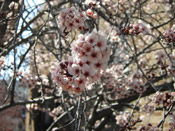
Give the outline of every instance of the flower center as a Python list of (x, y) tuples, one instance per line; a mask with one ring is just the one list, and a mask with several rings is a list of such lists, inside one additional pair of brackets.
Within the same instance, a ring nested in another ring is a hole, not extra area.
[(97, 44), (98, 47), (101, 47), (102, 45), (101, 41), (100, 43), (99, 41)]
[(89, 72), (86, 71), (84, 74), (87, 78), (89, 76)]
[(92, 39), (90, 39), (89, 42), (92, 43), (95, 41)]
[(97, 52), (96, 54), (95, 52), (91, 54), (91, 57), (96, 58), (97, 56)]

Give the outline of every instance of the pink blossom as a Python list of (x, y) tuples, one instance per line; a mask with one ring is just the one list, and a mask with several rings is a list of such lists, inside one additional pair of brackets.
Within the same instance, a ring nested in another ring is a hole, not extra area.
[(111, 53), (110, 47), (108, 45), (105, 50), (102, 51), (102, 59), (105, 63), (106, 62), (109, 60)]
[(102, 59), (102, 56), (101, 52), (97, 51), (94, 49), (88, 54), (88, 60), (92, 62), (93, 63), (95, 63)]
[(82, 49), (86, 54), (91, 52), (92, 47), (89, 43), (85, 43), (82, 48)]
[(105, 63), (104, 65), (103, 61), (99, 60), (98, 62), (94, 63), (94, 67), (98, 70), (106, 68), (105, 67)]
[[(105, 38), (103, 38), (102, 33), (101, 33), (94, 30), (90, 33), (87, 33), (83, 35), (79, 35), (78, 38), (75, 43), (72, 44), (72, 53), (71, 51), (72, 56), (69, 56), (67, 60), (60, 62), (58, 68), (54, 71), (53, 76), (54, 80), (58, 86), (62, 87), (62, 89), (69, 92), (70, 93), (80, 94), (85, 88), (92, 87), (92, 85), (100, 80), (102, 70), (105, 69), (107, 60), (109, 59), (110, 53), (110, 49)], [(98, 41), (99, 43), (96, 42)]]
[(124, 127), (128, 122), (130, 117), (130, 113), (128, 112), (120, 112), (120, 115), (116, 116), (116, 118), (117, 124), (121, 126), (122, 127)]
[(93, 11), (90, 9), (89, 9), (85, 12), (87, 12), (88, 16), (92, 16), (93, 15)]
[(74, 93), (80, 94), (81, 92), (82, 94), (82, 89), (79, 87), (74, 87), (73, 89)]
[(84, 88), (85, 86), (86, 78), (82, 75), (80, 75), (80, 76), (74, 79), (74, 85), (78, 87)]
[(82, 68), (82, 70), (84, 77), (87, 77), (85, 78), (89, 77), (94, 76), (96, 72), (95, 72), (94, 68), (93, 68), (87, 64), (84, 64)]
[(82, 30), (84, 26), (84, 22), (86, 19), (85, 13), (81, 11), (76, 10), (76, 8), (74, 7), (69, 8), (63, 9), (58, 17), (58, 22), (63, 35), (67, 35), (69, 32), (73, 30), (82, 28)]
[(76, 27), (75, 23), (72, 21), (68, 21), (65, 23), (65, 27), (66, 26), (68, 30), (74, 30)]
[(102, 50), (105, 50), (107, 46), (107, 40), (103, 37), (99, 37), (99, 38), (96, 45)]
[(76, 64), (72, 64), (72, 66), (68, 66), (68, 70), (71, 75), (75, 76), (79, 76), (81, 72), (81, 70), (80, 66)]
[(162, 51), (158, 51), (156, 54), (155, 58), (158, 60), (162, 60), (160, 61), (165, 60), (166, 56), (164, 52)]
[(92, 45), (92, 46), (96, 45), (98, 38), (96, 33), (94, 32), (92, 32), (86, 36), (85, 41)]

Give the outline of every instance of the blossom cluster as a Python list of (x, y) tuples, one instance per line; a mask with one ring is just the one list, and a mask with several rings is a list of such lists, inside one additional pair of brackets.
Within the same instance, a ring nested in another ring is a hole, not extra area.
[(60, 116), (63, 112), (64, 114), (64, 111), (62, 107), (59, 106), (55, 108), (51, 111), (47, 113), (52, 117), (53, 117), (54, 120), (56, 120), (59, 114)]
[(163, 36), (165, 40), (165, 43), (168, 44), (171, 42), (175, 42), (175, 28), (170, 28), (172, 29), (168, 29), (164, 31)]
[[(88, 11), (87, 9), (87, 14), (92, 17), (94, 18), (95, 14), (96, 15), (92, 10), (92, 8), (96, 7), (99, 8), (100, 6), (100, 1), (94, 0), (85, 0), (84, 4), (88, 5), (89, 7)], [(108, 0), (104, 0), (102, 1), (101, 1), (103, 6), (105, 6), (108, 10), (109, 12), (107, 13), (111, 12), (110, 13), (116, 12), (117, 4), (115, 2)]]
[(138, 23), (136, 24), (131, 24), (131, 25), (127, 27), (123, 27), (121, 30), (122, 33), (121, 34), (119, 30), (117, 33), (117, 35), (122, 35), (120, 34), (127, 35), (137, 35), (141, 33), (143, 33), (144, 34), (148, 32), (148, 31), (147, 27), (143, 24), (142, 23)]
[(126, 77), (123, 72), (123, 65), (121, 64), (116, 64), (118, 65), (114, 65), (110, 68), (106, 69), (103, 73), (103, 76), (102, 74), (105, 89), (110, 90), (112, 89), (113, 96), (115, 96), (115, 98), (122, 98), (126, 97), (128, 92), (126, 91), (128, 90), (127, 87), (128, 79), (126, 79)]
[(142, 111), (143, 111), (148, 114), (148, 115), (153, 113), (155, 109), (156, 106), (160, 106), (161, 105), (166, 108), (170, 107), (175, 101), (175, 94), (174, 92), (168, 93), (170, 92), (163, 92), (165, 93), (157, 91), (154, 95), (155, 96), (153, 96), (149, 98), (149, 102), (145, 105), (142, 107)]
[(168, 75), (173, 76), (174, 78), (175, 74), (175, 69), (174, 64), (175, 66), (175, 50), (173, 50), (171, 56), (170, 55), (171, 59), (171, 60), (174, 65), (169, 65), (168, 68)]
[(175, 110), (173, 113), (172, 111), (169, 115), (169, 119), (170, 119), (169, 125), (170, 127), (168, 131), (174, 131), (175, 129)]
[(100, 78), (101, 71), (106, 67), (106, 64), (109, 59), (111, 53), (110, 48), (107, 44), (107, 41), (101, 32), (97, 32), (93, 30), (91, 33), (87, 33), (83, 35), (81, 33), (78, 37), (78, 39), (72, 46), (72, 51), (71, 56), (68, 57), (68, 59), (59, 63), (57, 68), (53, 73), (53, 77), (55, 81), (60, 88), (61, 86), (63, 90), (68, 91), (74, 93), (80, 93), (87, 87), (91, 87), (91, 85), (99, 80)]
[[(138, 119), (132, 119), (132, 113), (131, 113), (127, 111), (123, 112), (119, 112), (119, 116), (118, 114), (115, 119), (116, 119), (116, 124), (117, 124), (121, 127), (123, 127), (119, 130), (123, 131), (130, 130), (136, 130), (136, 128), (134, 127), (136, 123), (142, 122), (143, 117), (138, 117)], [(140, 131), (139, 129), (138, 131)], [(148, 131), (147, 129), (146, 131)]]
[(174, 78), (175, 74), (175, 70), (174, 66), (170, 65), (168, 68), (168, 75), (173, 76)]
[(161, 72), (164, 71), (168, 73), (168, 75), (174, 77), (175, 75), (175, 66), (174, 68), (175, 62), (175, 51), (174, 49), (170, 55), (170, 59), (171, 59), (170, 65), (167, 61), (166, 63), (166, 59), (167, 57), (164, 51), (157, 51), (155, 55), (156, 61), (157, 59), (157, 64), (160, 66), (161, 70)]
[(86, 11), (86, 12), (88, 16), (93, 18), (96, 19), (97, 18), (97, 14), (93, 12), (95, 11), (92, 10), (93, 7), (99, 7), (100, 5), (98, 1), (96, 0), (85, 0), (84, 4), (89, 6), (89, 7)]
[(152, 96), (152, 101), (153, 103), (158, 105), (163, 104), (164, 107), (166, 108), (173, 104), (175, 101), (175, 93), (173, 92), (169, 93), (171, 92), (160, 93), (162, 92), (157, 91), (153, 97)]
[(135, 71), (137, 72), (134, 72), (129, 82), (130, 89), (131, 89), (135, 92), (141, 94), (145, 92), (147, 88), (146, 87), (145, 85), (144, 87), (145, 82), (144, 78), (141, 72), (139, 71)]
[(159, 92), (158, 90), (152, 98), (153, 103), (157, 104), (158, 105), (163, 104), (164, 97), (164, 93)]
[(94, 7), (99, 5), (99, 1), (97, 0), (85, 0), (84, 4), (89, 5), (89, 7), (93, 7), (94, 5)]
[(154, 125), (149, 124), (146, 126), (142, 126), (136, 131), (159, 131), (159, 128), (158, 127)]
[(155, 55), (156, 60), (158, 61), (162, 61), (166, 59), (166, 53), (165, 55), (164, 51), (157, 51)]
[[(17, 72), (16, 75), (19, 80), (20, 83), (19, 86), (24, 87), (28, 86), (29, 88), (33, 88), (37, 86), (35, 85), (42, 85), (40, 84), (47, 86), (49, 86), (49, 81), (47, 76), (45, 75), (41, 75), (38, 77), (33, 74), (25, 72), (26, 73), (21, 72)], [(49, 92), (50, 91), (46, 88), (45, 87), (45, 92)], [(38, 90), (39, 92), (41, 91), (39, 90)]]
[(133, 75), (128, 78), (129, 77), (125, 74), (125, 70), (122, 68), (124, 68), (122, 64), (115, 64), (117, 65), (113, 65), (112, 67), (105, 70), (102, 75), (103, 81), (102, 81), (104, 86), (106, 90), (110, 90), (111, 92), (111, 98), (116, 99), (120, 98), (124, 98), (128, 96), (130, 91), (134, 92), (135, 93), (141, 94), (145, 92), (147, 88), (144, 85), (146, 81), (145, 80), (141, 72), (139, 71), (133, 72)]
[(141, 111), (147, 113), (147, 115), (149, 115), (153, 113), (154, 113), (155, 109), (155, 105), (153, 104), (145, 104), (141, 109)]
[[(19, 86), (24, 87), (28, 86), (29, 87), (35, 87), (37, 83), (38, 79), (37, 81), (37, 77), (29, 73), (20, 71), (18, 70), (15, 71), (15, 76), (17, 79), (18, 81), (19, 79)], [(3, 70), (7, 70), (9, 71), (14, 69), (6, 63), (5, 58), (6, 57), (0, 57), (0, 73), (2, 69)]]
[(120, 112), (120, 114), (116, 116), (116, 120), (118, 125), (122, 127), (126, 126), (126, 125), (128, 122), (131, 116), (129, 112)]
[(17, 72), (17, 77), (19, 78), (19, 82), (20, 82), (19, 86), (23, 87), (28, 86), (29, 88), (33, 87), (34, 88), (37, 84), (38, 79), (33, 75), (29, 73), (27, 73)]
[(110, 12), (116, 12), (117, 5), (118, 4), (114, 2), (109, 0), (104, 0), (102, 4), (107, 7)]
[(70, 31), (77, 29), (79, 30), (83, 30), (85, 27), (84, 28), (84, 23), (86, 19), (86, 15), (85, 12), (76, 10), (76, 8), (74, 7), (70, 7), (72, 8), (68, 8), (61, 10), (60, 14), (58, 18), (59, 23), (61, 31), (63, 35), (67, 35)]

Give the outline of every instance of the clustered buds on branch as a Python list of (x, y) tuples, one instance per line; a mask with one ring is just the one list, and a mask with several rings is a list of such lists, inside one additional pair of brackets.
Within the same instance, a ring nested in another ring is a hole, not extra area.
[(175, 74), (175, 66), (174, 68), (175, 62), (175, 50), (173, 50), (170, 56), (172, 64), (171, 62), (171, 64), (166, 61), (167, 56), (166, 55), (164, 51), (157, 51), (155, 55), (155, 57), (157, 61), (157, 63), (160, 67), (162, 73), (168, 73), (169, 76), (173, 76), (174, 78)]
[(134, 72), (132, 76), (127, 76), (123, 68), (124, 68), (122, 64), (116, 64), (104, 71), (102, 76), (104, 88), (107, 90), (111, 90), (112, 94), (111, 92), (110, 97), (113, 99), (117, 99), (124, 98), (128, 96), (129, 96), (129, 92), (131, 92), (131, 91), (138, 94), (141, 94), (145, 92), (147, 88), (148, 87), (144, 86), (145, 82), (145, 80), (141, 72), (139, 71)]
[(131, 116), (129, 112), (120, 112), (120, 114), (116, 116), (116, 118), (117, 124), (121, 126), (122, 127), (126, 126), (126, 125), (128, 122)]
[(148, 32), (148, 29), (146, 28), (147, 27), (140, 23), (138, 24), (131, 24), (131, 25), (127, 27), (123, 27), (121, 30), (122, 33), (119, 32), (121, 31), (118, 31), (117, 35), (123, 35), (121, 34), (125, 35), (137, 35), (141, 33), (145, 34), (146, 33)]
[(112, 90), (112, 94), (110, 94), (110, 97), (113, 98), (125, 98), (128, 94), (127, 95), (128, 88), (127, 90), (128, 83), (128, 79), (126, 79), (126, 75), (123, 72), (123, 65), (119, 64), (115, 64), (117, 65), (113, 65), (112, 67), (107, 69), (103, 72), (102, 76), (104, 87), (107, 90)]
[(173, 28), (165, 30), (163, 34), (163, 36), (165, 40), (165, 44), (168, 44), (172, 42), (175, 42), (175, 29), (173, 26)]
[(24, 87), (28, 86), (30, 88), (34, 87), (33, 88), (37, 85), (38, 80), (37, 77), (29, 73), (17, 72), (17, 77), (19, 78), (19, 82), (20, 82), (19, 86)]
[(147, 126), (142, 126), (136, 131), (159, 131), (159, 128), (155, 125), (153, 125), (149, 123)]
[(86, 12), (88, 16), (93, 18), (96, 19), (97, 18), (97, 14), (95, 12), (94, 14), (93, 8), (98, 7), (99, 7), (99, 2), (96, 0), (85, 0), (84, 4), (89, 6), (89, 7), (86, 11)]
[(169, 123), (170, 129), (167, 131), (174, 131), (175, 129), (175, 112), (171, 112), (169, 115), (170, 122)]
[(76, 8), (74, 7), (70, 7), (72, 8), (68, 8), (61, 10), (60, 14), (58, 18), (59, 23), (61, 31), (63, 35), (67, 35), (70, 31), (72, 31), (76, 29), (80, 30), (84, 30), (85, 29), (84, 25), (84, 21), (87, 19), (86, 16), (85, 12), (76, 10)]
[(72, 56), (69, 56), (68, 60), (67, 60), (60, 62), (57, 68), (53, 73), (53, 77), (58, 86), (62, 88), (63, 90), (75, 93), (81, 93), (84, 89), (98, 81), (100, 78), (101, 72), (105, 67), (109, 58), (111, 53), (110, 48), (107, 44), (107, 40), (106, 39), (101, 32), (97, 32), (93, 30), (91, 33), (87, 33), (83, 35), (81, 33), (78, 37), (78, 39), (72, 46)]
[[(175, 101), (175, 94), (173, 91), (172, 93), (166, 92), (162, 93), (158, 91), (157, 91), (155, 95), (152, 97), (150, 97), (149, 102), (141, 108), (142, 112), (147, 113), (147, 115), (149, 115), (153, 113), (156, 109), (156, 107), (160, 107), (163, 106), (163, 108), (167, 109), (171, 107)], [(140, 121), (136, 121), (131, 119), (131, 114), (128, 112), (120, 112), (120, 114), (116, 116), (116, 118), (117, 124), (124, 128), (131, 128), (131, 125), (133, 125), (128, 123), (141, 122), (143, 118), (139, 117)], [(153, 125), (149, 124), (146, 126), (140, 126), (137, 131), (148, 131), (152, 130), (155, 131), (159, 131), (159, 130), (158, 126)], [(170, 120), (169, 123), (170, 126), (169, 131), (173, 131), (175, 128), (175, 114), (174, 112), (170, 112), (169, 117)]]
[(117, 3), (110, 0), (104, 0), (102, 3), (103, 5), (107, 7), (107, 9), (111, 12), (116, 12), (116, 9), (118, 4)]
[(85, 0), (84, 4), (89, 5), (89, 8), (96, 7), (94, 6), (99, 6), (99, 1), (95, 0)]

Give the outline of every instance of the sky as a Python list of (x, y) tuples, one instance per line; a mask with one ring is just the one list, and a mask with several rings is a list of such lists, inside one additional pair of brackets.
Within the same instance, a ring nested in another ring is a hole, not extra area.
[[(37, 16), (37, 14), (39, 7), (35, 9), (36, 5), (39, 5), (45, 2), (45, 0), (24, 0), (24, 3), (26, 8), (29, 12), (32, 11), (32, 12), (28, 15), (27, 11), (23, 13), (23, 17), (26, 17), (25, 20), (28, 21), (32, 19), (36, 14)], [(11, 65), (12, 62), (13, 64), (14, 58), (13, 51), (10, 52), (12, 53), (8, 54), (10, 55), (6, 57), (6, 63), (7, 65)], [(5, 77), (11, 76), (13, 75), (13, 71), (9, 70), (5, 72), (2, 69), (1, 74), (2, 72), (2, 76), (5, 75)], [(26, 44), (25, 46), (18, 47), (17, 49), (18, 51), (17, 50), (17, 55), (19, 55), (18, 52), (20, 52), (20, 53), (25, 51), (27, 48)], [(30, 68), (28, 64), (28, 67), (24, 66), (26, 67), (21, 67), (20, 71), (27, 72), (29, 73), (30, 72), (29, 68)], [(22, 35), (23, 39), (24, 38), (30, 35), (30, 31), (25, 31)], [(22, 23), (22, 18), (19, 22), (18, 30), (20, 30)], [(16, 60), (19, 61), (19, 60), (20, 59)]]
[[(38, 10), (36, 10), (40, 8), (39, 7), (35, 9), (36, 4), (37, 5), (40, 5), (46, 1), (44, 0), (24, 0), (24, 5), (25, 3), (26, 9), (29, 11), (33, 11), (28, 15), (28, 13), (25, 13), (24, 11), (24, 18), (27, 14), (28, 16), (27, 17), (26, 20), (28, 21), (34, 17), (36, 15), (37, 15)], [(24, 37), (29, 35), (31, 33), (27, 31), (23, 34)], [(22, 24), (22, 21), (21, 22)]]

